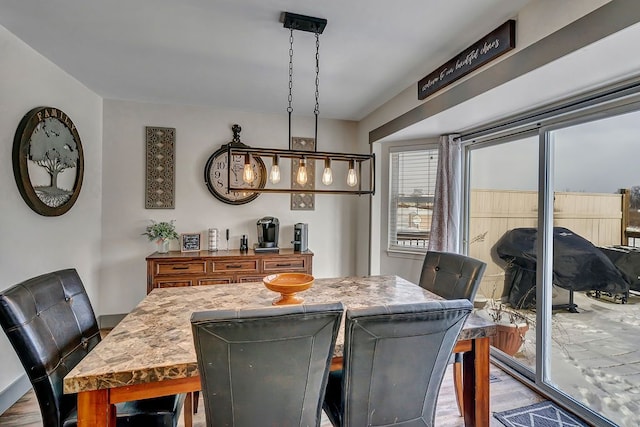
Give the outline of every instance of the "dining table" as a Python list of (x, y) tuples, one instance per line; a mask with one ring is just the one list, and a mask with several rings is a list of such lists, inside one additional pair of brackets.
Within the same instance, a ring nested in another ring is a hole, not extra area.
[[(70, 394), (77, 393), (78, 427), (115, 426), (115, 403), (181, 393), (186, 393), (184, 414), (186, 427), (191, 424), (194, 404), (193, 393), (201, 389), (190, 319), (193, 312), (221, 309), (252, 308), (270, 306), (279, 295), (267, 289), (261, 281), (220, 285), (190, 286), (154, 289), (127, 315), (118, 323), (98, 345), (64, 377), (64, 393)], [(442, 298), (398, 276), (380, 275), (315, 279), (312, 288), (298, 294), (304, 300), (303, 304), (342, 302), (346, 309), (442, 300)], [(490, 423), (489, 378), (490, 339), (496, 332), (495, 324), (472, 313), (465, 322), (454, 351), (463, 353), (463, 413), (465, 426), (485, 427)], [(345, 328), (341, 326), (336, 342), (333, 361), (339, 365), (341, 360)]]

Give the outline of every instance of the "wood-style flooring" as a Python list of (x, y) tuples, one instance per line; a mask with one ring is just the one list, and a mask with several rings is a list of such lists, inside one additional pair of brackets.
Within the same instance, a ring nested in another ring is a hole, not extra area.
[[(491, 366), (491, 373), (496, 379), (491, 385), (491, 412), (497, 412), (528, 405), (543, 400), (543, 398), (495, 366)], [(30, 391), (4, 413), (0, 417), (0, 426), (9, 427), (42, 427), (42, 422), (37, 402), (34, 393)], [(463, 426), (463, 418), (459, 416), (455, 400), (451, 372), (447, 372), (440, 391), (436, 420), (436, 425), (440, 427), (454, 427)], [(201, 394), (199, 405), (200, 410), (194, 416), (194, 427), (202, 427), (206, 425), (204, 416), (203, 403)], [(327, 418), (323, 416), (321, 427), (332, 427)], [(491, 427), (497, 427), (503, 426), (496, 420), (491, 417)], [(178, 426), (183, 427), (182, 416)]]

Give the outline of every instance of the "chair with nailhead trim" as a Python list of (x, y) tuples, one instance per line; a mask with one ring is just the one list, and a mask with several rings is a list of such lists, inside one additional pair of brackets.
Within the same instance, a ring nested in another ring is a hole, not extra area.
[[(65, 269), (37, 276), (15, 285), (0, 294), (0, 323), (19, 358), (31, 382), (39, 404), (44, 427), (71, 427), (77, 425), (77, 401), (76, 394), (63, 394), (63, 380), (66, 374), (100, 342), (100, 333), (92, 306), (76, 269)], [(185, 395), (173, 395), (158, 398), (139, 400), (116, 405), (117, 426), (176, 426)]]

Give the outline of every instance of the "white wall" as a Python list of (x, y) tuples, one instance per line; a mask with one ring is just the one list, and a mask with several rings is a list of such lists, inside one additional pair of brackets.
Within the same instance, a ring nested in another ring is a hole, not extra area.
[[(316, 195), (315, 211), (291, 211), (289, 194), (261, 194), (256, 200), (243, 205), (229, 205), (217, 200), (208, 192), (203, 179), (205, 162), (213, 152), (232, 139), (231, 127), (235, 122), (242, 127), (240, 138), (246, 145), (276, 148), (287, 148), (288, 131), (286, 114), (271, 115), (201, 107), (151, 104), (110, 100), (104, 101), (103, 205), (103, 238), (100, 304), (100, 314), (116, 314), (129, 312), (146, 294), (146, 270), (145, 257), (156, 249), (141, 233), (150, 220), (176, 220), (177, 232), (201, 232), (206, 243), (206, 230), (211, 227), (231, 230), (230, 246), (237, 249), (241, 234), (248, 234), (250, 246), (257, 241), (256, 221), (263, 216), (274, 216), (280, 219), (280, 247), (291, 247), (294, 223), (303, 222), (309, 223), (309, 247), (314, 253), (313, 272), (316, 277), (329, 277), (355, 274), (356, 251), (361, 247), (356, 238), (358, 196), (334, 195)], [(145, 126), (176, 127), (176, 156), (175, 209), (144, 209), (145, 159)], [(356, 122), (320, 120), (318, 135), (318, 149), (322, 151), (354, 152), (356, 145)], [(314, 119), (294, 117), (292, 136), (314, 137)], [(172, 242), (173, 249), (178, 249), (177, 242)], [(289, 177), (283, 173), (283, 180)]]
[[(100, 230), (101, 206), (102, 99), (0, 26), (0, 165), (0, 237), (0, 275), (2, 279), (0, 291), (28, 278), (57, 269), (75, 267), (83, 280), (90, 298), (95, 303), (98, 297), (98, 281), (101, 256)], [(74, 206), (66, 214), (56, 217), (43, 217), (30, 209), (20, 195), (13, 175), (12, 164), (12, 150), (14, 135), (20, 121), (27, 112), (37, 106), (52, 106), (61, 109), (72, 119), (78, 130), (83, 145), (85, 166), (84, 180), (80, 194)], [(0, 396), (13, 383), (25, 374), (5, 335), (0, 333)]]

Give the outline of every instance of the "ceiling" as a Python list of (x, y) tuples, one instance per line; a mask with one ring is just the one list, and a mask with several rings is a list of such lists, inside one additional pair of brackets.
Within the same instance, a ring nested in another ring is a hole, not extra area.
[[(326, 0), (322, 1), (280, 0), (112, 0), (106, 1), (60, 0), (45, 2), (38, 0), (9, 0), (0, 2), (0, 24), (103, 98), (174, 104), (199, 105), (269, 113), (284, 113), (287, 107), (289, 32), (279, 21), (281, 13), (285, 11), (328, 19), (328, 24), (320, 39), (320, 117), (348, 120), (359, 120), (448, 60), (517, 13), (529, 0), (401, 0)], [(315, 39), (312, 33), (295, 31), (294, 36), (294, 65), (293, 106), (295, 115), (312, 115), (314, 105)]]

